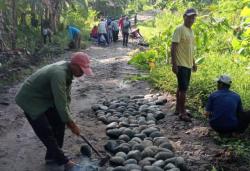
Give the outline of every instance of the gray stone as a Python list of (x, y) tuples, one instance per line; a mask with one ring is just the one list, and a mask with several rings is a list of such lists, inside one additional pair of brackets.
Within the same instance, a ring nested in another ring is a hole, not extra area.
[(176, 167), (173, 163), (167, 163), (169, 164), (165, 165), (164, 170), (168, 170), (173, 168), (177, 168)]
[(113, 129), (118, 127), (118, 123), (117, 122), (113, 122), (109, 124), (106, 126), (106, 129)]
[(130, 128), (126, 128), (123, 132), (123, 134), (125, 134), (129, 136), (131, 138), (133, 138), (134, 134), (134, 133)]
[(178, 168), (174, 168), (167, 170), (168, 171), (180, 171), (180, 169)]
[(128, 153), (130, 150), (130, 145), (127, 143), (123, 143), (119, 145), (115, 150), (117, 152), (121, 152), (119, 151), (126, 153)]
[(122, 152), (117, 152), (115, 156), (118, 156), (124, 158), (125, 161), (127, 158), (127, 157), (126, 153)]
[(119, 167), (115, 167), (112, 171), (127, 171), (125, 167), (123, 166), (117, 166)]
[(184, 158), (182, 157), (176, 157), (175, 164), (176, 166), (182, 170), (185, 170), (186, 167)]
[(95, 104), (91, 106), (91, 109), (94, 111), (96, 111), (100, 109), (99, 104)]
[(104, 146), (105, 149), (109, 152), (114, 153), (116, 148), (117, 148), (118, 145), (116, 141), (112, 140), (109, 140)]
[(159, 120), (164, 118), (165, 116), (165, 114), (161, 112), (157, 112), (157, 114), (156, 112), (154, 116), (156, 120)]
[(123, 134), (119, 136), (119, 140), (122, 140), (126, 142), (130, 141), (130, 137), (128, 135), (124, 134)]
[(110, 160), (110, 164), (113, 166), (119, 166), (123, 165), (123, 164), (125, 161), (125, 159), (121, 157), (117, 156), (113, 156), (115, 157), (111, 157)]
[(164, 151), (165, 152), (160, 152), (155, 155), (156, 160), (165, 160), (169, 158), (174, 157), (174, 153), (169, 150), (168, 152)]
[(153, 142), (149, 140), (144, 139), (141, 143), (144, 147), (145, 148), (146, 148), (153, 145)]
[(127, 164), (126, 166), (125, 164), (125, 169), (126, 167), (127, 171), (129, 171), (133, 169), (141, 170), (142, 169), (141, 166), (140, 166), (136, 164)]
[(150, 136), (152, 138), (161, 137), (162, 135), (163, 134), (159, 131), (155, 131), (151, 133)]
[(141, 154), (142, 154), (142, 158), (150, 157), (154, 157), (154, 153), (152, 149), (147, 148), (143, 150)]
[(99, 105), (99, 107), (100, 109), (105, 111), (106, 109), (107, 111), (108, 107), (104, 105)]
[(144, 150), (144, 146), (141, 144), (136, 144), (132, 146), (132, 150), (138, 150), (142, 152)]
[(137, 160), (133, 159), (129, 159), (125, 161), (124, 164), (124, 165), (131, 164), (137, 164)]
[(173, 146), (168, 142), (167, 142), (160, 144), (159, 147), (171, 150), (172, 152), (173, 150)]
[(165, 161), (163, 160), (159, 160), (155, 161), (152, 165), (152, 166), (156, 166), (162, 168), (164, 167), (165, 163)]
[(134, 95), (136, 96), (132, 96), (131, 99), (140, 99), (144, 98), (144, 95)]
[(153, 163), (157, 160), (155, 158), (151, 157), (147, 157), (142, 160), (147, 160), (151, 162), (152, 163)]
[(158, 146), (163, 143), (168, 142), (170, 141), (165, 137), (155, 137), (153, 140), (154, 145)]
[(147, 135), (148, 136), (153, 132), (158, 131), (158, 129), (154, 127), (150, 127), (150, 128), (145, 129), (141, 132)]
[(150, 120), (146, 122), (148, 123), (146, 124), (151, 125), (155, 125), (156, 122), (154, 120)]
[(148, 166), (152, 165), (150, 164), (152, 163), (148, 160), (143, 159), (143, 160), (140, 161), (139, 164), (141, 167)]
[(155, 166), (144, 166), (143, 171), (164, 171), (162, 168)]
[(134, 141), (140, 143), (143, 141), (140, 139), (141, 138), (135, 137), (130, 140), (132, 141)]
[(114, 129), (110, 129), (106, 131), (107, 136), (109, 136), (111, 138), (115, 138), (116, 139), (122, 134), (121, 130), (120, 130), (116, 128)]
[(109, 123), (107, 118), (103, 115), (101, 116), (100, 116), (97, 118), (105, 124), (108, 124)]
[(145, 137), (146, 139), (146, 135), (143, 133), (137, 133), (139, 134), (135, 134), (134, 137), (137, 137), (143, 140)]
[(129, 160), (131, 158), (137, 160), (137, 161), (141, 160), (142, 156), (141, 152), (138, 150), (132, 150), (134, 151), (130, 151), (127, 156)]

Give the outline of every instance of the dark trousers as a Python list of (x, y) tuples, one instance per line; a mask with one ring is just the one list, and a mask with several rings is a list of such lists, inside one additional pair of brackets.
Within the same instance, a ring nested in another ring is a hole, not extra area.
[(211, 126), (214, 130), (220, 133), (225, 134), (236, 132), (238, 133), (242, 133), (247, 129), (250, 122), (250, 111), (244, 111), (246, 112), (239, 113), (237, 116), (238, 120), (238, 124), (237, 127), (229, 129), (224, 129), (216, 127), (212, 125)]
[(45, 146), (47, 148), (47, 152), (45, 158), (46, 159), (52, 159), (54, 160), (60, 165), (66, 164), (69, 160), (64, 154), (61, 148), (62, 148), (63, 144), (65, 129), (65, 123), (62, 122), (58, 113), (56, 110), (51, 108), (47, 111), (39, 116), (36, 120), (32, 120), (26, 112), (25, 114), (35, 133)]
[(128, 42), (128, 39), (129, 33), (125, 32), (123, 32), (123, 46), (127, 46)]
[(47, 37), (48, 37), (50, 44), (51, 42), (51, 34), (46, 34), (48, 35), (43, 35), (44, 43), (45, 45), (46, 43)]
[(113, 31), (113, 40), (115, 43), (118, 39), (119, 30), (117, 31)]
[(101, 40), (100, 39), (101, 35), (104, 35), (105, 39), (107, 44), (109, 44), (108, 35), (105, 33), (99, 33), (98, 36), (98, 43), (101, 44)]

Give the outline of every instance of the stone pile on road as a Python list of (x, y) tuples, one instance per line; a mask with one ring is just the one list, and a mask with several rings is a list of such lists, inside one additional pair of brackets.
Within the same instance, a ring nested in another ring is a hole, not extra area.
[(172, 145), (168, 139), (164, 137), (160, 129), (157, 125), (157, 121), (164, 118), (165, 114), (160, 109), (159, 105), (165, 104), (168, 100), (159, 94), (155, 95), (151, 94), (149, 95), (139, 95), (131, 97), (129, 96), (123, 96), (109, 101), (105, 100), (101, 101), (91, 107), (96, 113), (97, 118), (105, 124), (107, 124), (106, 131), (107, 136), (110, 138), (105, 145), (106, 150), (113, 155), (110, 160), (110, 167), (107, 168), (107, 171), (178, 171), (186, 170), (184, 158), (175, 156)]

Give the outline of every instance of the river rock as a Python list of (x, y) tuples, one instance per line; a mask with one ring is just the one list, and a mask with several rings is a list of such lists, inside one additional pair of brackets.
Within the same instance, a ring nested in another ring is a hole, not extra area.
[(168, 170), (173, 168), (177, 168), (176, 167), (173, 163), (167, 163), (169, 164), (165, 165), (164, 170)]
[(112, 171), (127, 171), (125, 167), (123, 166), (117, 166), (119, 167), (115, 167)]
[(152, 163), (148, 160), (142, 159), (144, 160), (139, 161), (139, 165), (142, 167), (146, 166), (150, 166), (151, 164)]
[(136, 144), (132, 146), (132, 150), (138, 150), (142, 152), (144, 150), (144, 146), (141, 144)]
[(125, 164), (125, 169), (126, 167), (127, 171), (129, 171), (133, 169), (141, 170), (142, 169), (141, 166), (140, 166), (136, 164), (127, 164), (126, 166)]
[(118, 146), (117, 142), (113, 140), (109, 140), (104, 146), (105, 149), (109, 152), (114, 153), (116, 149)]
[(161, 137), (162, 135), (163, 134), (159, 131), (156, 131), (152, 132), (149, 136), (152, 138)]
[(162, 168), (155, 166), (144, 166), (143, 171), (164, 171)]
[(147, 148), (143, 150), (141, 154), (142, 154), (142, 158), (150, 157), (154, 157), (154, 151), (152, 149), (148, 148)]
[(116, 129), (110, 129), (106, 131), (107, 136), (109, 136), (111, 138), (117, 139), (121, 134), (122, 133), (120, 129), (114, 128)]
[(165, 116), (165, 114), (160, 111), (157, 111), (154, 116), (156, 120), (159, 120), (164, 118)]
[(146, 139), (146, 135), (142, 133), (137, 133), (139, 134), (135, 134), (134, 137), (137, 137), (143, 140), (145, 137)]
[(146, 134), (148, 136), (153, 132), (158, 131), (158, 129), (154, 127), (150, 127), (148, 128), (143, 130), (142, 133)]
[(111, 129), (117, 128), (118, 127), (118, 123), (117, 122), (113, 122), (111, 123), (106, 126), (106, 130)]
[(141, 152), (138, 150), (132, 150), (134, 151), (130, 151), (127, 156), (129, 160), (131, 158), (136, 160), (139, 161), (141, 160), (142, 156)]
[(156, 166), (162, 168), (164, 167), (165, 163), (165, 161), (163, 160), (159, 160), (155, 161), (152, 165), (152, 166)]
[(128, 135), (124, 134), (120, 135), (118, 139), (121, 140), (125, 141), (126, 142), (130, 141), (130, 137)]
[(131, 159), (126, 160), (124, 163), (124, 165), (131, 164), (137, 164), (137, 160), (131, 158)]
[(115, 156), (122, 157), (125, 161), (127, 158), (127, 157), (126, 153), (122, 152), (117, 152)]
[(130, 150), (130, 145), (127, 143), (123, 143), (119, 145), (115, 150), (117, 152), (121, 152), (119, 151), (126, 153), (128, 153)]
[(143, 148), (146, 148), (153, 145), (153, 142), (149, 140), (145, 139), (140, 143), (145, 147)]
[(166, 151), (160, 152), (155, 155), (156, 160), (165, 160), (169, 158), (174, 157), (174, 156), (173, 152), (169, 150), (168, 152)]
[(113, 166), (119, 166), (123, 165), (123, 164), (125, 161), (125, 159), (121, 157), (117, 156), (113, 156), (115, 157), (111, 157), (110, 160), (110, 164)]
[(159, 145), (159, 147), (166, 149), (173, 150), (173, 148), (172, 144), (168, 143), (170, 142), (166, 142)]
[(133, 138), (134, 134), (134, 133), (130, 128), (126, 128), (123, 132), (123, 134), (125, 134), (129, 136), (131, 138)]
[(158, 146), (163, 143), (168, 142), (170, 141), (165, 137), (155, 137), (153, 140), (153, 144), (157, 146)]

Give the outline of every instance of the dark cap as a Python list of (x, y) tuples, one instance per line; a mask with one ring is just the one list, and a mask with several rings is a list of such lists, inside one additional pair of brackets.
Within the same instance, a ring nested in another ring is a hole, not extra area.
[(186, 10), (184, 14), (186, 16), (198, 15), (198, 14), (197, 10), (193, 8), (190, 8)]

